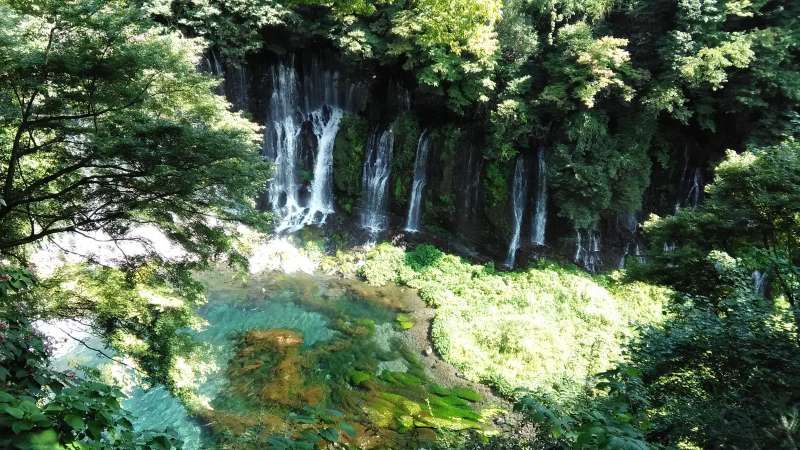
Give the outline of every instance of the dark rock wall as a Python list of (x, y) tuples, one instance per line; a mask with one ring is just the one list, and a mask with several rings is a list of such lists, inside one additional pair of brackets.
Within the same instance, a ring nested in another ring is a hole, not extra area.
[[(324, 42), (300, 43), (315, 50), (286, 50), (299, 44), (283, 39), (240, 62), (223, 61), (211, 50), (203, 62), (204, 69), (224, 79), (221, 90), (236, 109), (243, 111), (259, 123), (266, 126), (267, 109), (272, 90), (270, 66), (280, 61), (293, 62), (301, 80), (305, 71), (317, 66), (335, 68), (346, 83), (356, 83), (366, 88), (353, 113), (368, 124), (367, 130), (380, 129), (396, 122), (399, 116), (410, 116), (413, 124), (402, 128), (409, 135), (396, 135), (396, 143), (411, 152), (421, 130), (431, 130), (431, 147), (428, 162), (428, 178), (422, 204), (423, 235), (412, 237), (415, 241), (428, 240), (501, 262), (506, 253), (511, 233), (511, 214), (508, 201), (491, 204), (487, 199), (486, 175), (487, 161), (481, 156), (486, 138), (481, 127), (452, 115), (438, 97), (415, 86), (412, 80), (386, 68), (345, 62)], [(599, 235), (599, 252), (592, 256), (598, 271), (619, 268), (624, 258), (644, 256), (645, 245), (638, 225), (652, 212), (664, 215), (673, 212), (676, 207), (691, 207), (703, 199), (702, 185), (708, 178), (709, 155), (691, 151), (692, 156), (670, 155), (671, 159), (681, 162), (665, 168), (654, 164), (650, 187), (644, 195), (642, 211), (604, 215), (595, 230), (584, 230)], [(530, 239), (535, 179), (530, 178), (520, 248), (517, 257), (517, 265), (545, 256), (571, 261), (575, 258), (578, 233), (569, 221), (558, 215), (557, 205), (552, 204), (552, 191), (549, 199), (545, 246), (533, 246)], [(413, 161), (395, 165), (389, 185), (390, 194), (389, 207), (391, 228), (386, 235), (402, 229), (406, 217), (408, 198), (396, 198), (397, 194), (408, 195), (413, 176)], [(315, 143), (313, 133), (303, 132), (299, 167), (308, 172), (313, 171)], [(336, 224), (354, 227), (358, 211), (352, 199), (342, 200), (337, 209)], [(351, 155), (334, 155), (336, 165), (346, 161), (361, 168), (363, 161), (353, 160)], [(535, 154), (525, 155), (528, 176), (535, 177)], [(510, 187), (514, 165), (511, 160), (502, 167)], [(351, 166), (351, 177), (357, 172)], [(363, 145), (369, 140), (365, 134)]]

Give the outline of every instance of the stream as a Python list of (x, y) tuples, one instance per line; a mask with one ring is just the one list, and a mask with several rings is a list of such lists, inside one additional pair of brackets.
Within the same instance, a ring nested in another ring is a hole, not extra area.
[(270, 273), (243, 278), (223, 273), (211, 273), (200, 276), (208, 288), (208, 302), (196, 310), (202, 322), (183, 332), (193, 344), (177, 358), (172, 377), (183, 402), (162, 386), (146, 387), (133, 371), (64, 336), (67, 332), (110, 355), (114, 353), (82, 325), (74, 322), (40, 324), (40, 330), (61, 343), (56, 345), (51, 364), (62, 370), (75, 364), (98, 368), (122, 385), (127, 396), (123, 406), (134, 415), (136, 430), (176, 429), (184, 441), (183, 450), (214, 448), (322, 448), (337, 441), (361, 448), (427, 448), (445, 431), (456, 432), (486, 429), (479, 410), (481, 396), (471, 389), (453, 385), (427, 368), (420, 356), (426, 343), (408, 331), (416, 325), (413, 312), (423, 306), (413, 290), (394, 286), (375, 288), (356, 281), (301, 274)]

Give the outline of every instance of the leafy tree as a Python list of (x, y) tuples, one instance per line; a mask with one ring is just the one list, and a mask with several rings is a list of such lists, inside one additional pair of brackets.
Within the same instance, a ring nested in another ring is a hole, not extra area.
[[(120, 391), (89, 379), (78, 379), (46, 369), (47, 352), (30, 326), (31, 319), (55, 315), (90, 317), (99, 330), (121, 349), (130, 352), (155, 380), (163, 380), (177, 345), (175, 331), (190, 324), (189, 305), (201, 297), (189, 271), (225, 254), (237, 261), (227, 223), (243, 222), (263, 229), (268, 218), (254, 209), (254, 199), (269, 171), (259, 155), (259, 127), (229, 111), (227, 101), (211, 92), (218, 82), (196, 71), (203, 43), (197, 39), (187, 39), (154, 24), (134, 2), (82, 0), (65, 2), (48, 0), (22, 1), (4, 0), (0, 2), (0, 214), (0, 348), (0, 445), (22, 448), (171, 448), (180, 445), (171, 435), (134, 432), (130, 419), (120, 408)], [(185, 258), (167, 262), (153, 253), (128, 257), (118, 269), (85, 266), (63, 269), (60, 276), (30, 288), (31, 279), (8, 259), (25, 264), (29, 247), (61, 233), (104, 233), (113, 243), (131, 239), (130, 231), (141, 226), (154, 226), (185, 251)]]
[[(718, 269), (706, 258), (711, 251), (719, 250), (741, 259), (751, 271), (759, 270), (765, 272), (775, 288), (775, 295), (784, 295), (794, 312), (796, 324), (800, 330), (800, 308), (798, 294), (800, 287), (800, 170), (800, 143), (790, 140), (772, 147), (760, 148), (740, 154), (729, 152), (725, 160), (718, 165), (714, 182), (706, 188), (707, 196), (706, 203), (696, 209), (685, 209), (668, 218), (651, 217), (645, 228), (651, 241), (652, 264), (645, 268), (645, 275), (664, 283), (668, 283), (688, 293), (724, 297), (730, 286), (720, 281)], [(670, 251), (674, 243), (676, 250)]]
[(259, 157), (257, 127), (228, 110), (226, 101), (210, 92), (216, 81), (196, 72), (201, 43), (155, 27), (140, 10), (123, 1), (107, 2), (86, 0), (74, 2), (1, 2), (3, 26), (0, 35), (0, 118), (0, 229), (0, 253), (21, 255), (21, 247), (57, 233), (103, 231), (115, 239), (122, 239), (133, 225), (154, 224), (189, 251), (205, 258), (230, 248), (230, 238), (208, 218), (245, 220), (254, 225), (265, 223), (254, 210), (252, 200), (266, 176), (266, 167)]
[(800, 399), (800, 355), (790, 311), (761, 297), (753, 289), (749, 271), (743, 262), (724, 253), (715, 251), (708, 255), (709, 262), (716, 268), (721, 283), (729, 288), (723, 297), (692, 296), (673, 306), (672, 318), (664, 326), (649, 329), (631, 347), (629, 363), (641, 371), (642, 388), (639, 393), (648, 399), (647, 414), (653, 427), (647, 432), (650, 440), (669, 446), (692, 444), (701, 448), (794, 448), (800, 433), (796, 423)]
[(192, 35), (204, 38), (217, 50), (225, 56), (238, 58), (261, 47), (261, 31), (268, 26), (281, 26), (296, 19), (289, 8), (277, 1), (268, 0), (139, 0), (144, 10), (154, 19), (182, 30)]
[(132, 449), (168, 449), (180, 447), (180, 439), (172, 432), (156, 432), (145, 430), (134, 430), (131, 416), (121, 408), (122, 393), (118, 389), (96, 381), (97, 374), (89, 372), (86, 377), (79, 377), (73, 372), (61, 373), (48, 368), (49, 346), (33, 328), (29, 319), (30, 313), (27, 309), (35, 286), (32, 275), (25, 270), (0, 267), (0, 363), (0, 446), (11, 449), (43, 449), (54, 450), (96, 448), (127, 450)]
[(403, 68), (416, 72), (418, 81), (424, 85), (443, 89), (452, 108), (457, 111), (462, 111), (474, 101), (488, 101), (487, 92), (494, 87), (491, 78), (497, 46), (494, 25), (500, 17), (501, 2), (497, 0), (459, 0), (455, 1), (437, 0), (417, 0), (409, 2), (409, 7), (399, 10), (393, 14), (391, 32), (394, 38), (389, 43), (387, 50), (389, 55), (404, 56)]

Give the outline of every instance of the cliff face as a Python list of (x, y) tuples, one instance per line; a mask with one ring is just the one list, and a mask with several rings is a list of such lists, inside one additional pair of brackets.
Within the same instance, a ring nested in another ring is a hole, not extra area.
[[(486, 130), (477, 119), (459, 117), (449, 112), (439, 97), (418, 87), (400, 72), (377, 66), (365, 66), (345, 61), (323, 42), (289, 42), (284, 39), (280, 45), (273, 45), (239, 62), (223, 61), (210, 50), (204, 62), (205, 69), (224, 78), (221, 89), (235, 108), (247, 113), (266, 127), (264, 154), (278, 165), (289, 163), (275, 154), (276, 138), (269, 133), (276, 125), (276, 95), (287, 99), (295, 150), (290, 157), (293, 166), (281, 168), (290, 175), (281, 188), (295, 193), (300, 217), (285, 229), (321, 224), (356, 230), (363, 227), (365, 213), (385, 219), (383, 225), (371, 230), (372, 235), (388, 236), (406, 229), (415, 183), (423, 182), (416, 199), (420, 214), (420, 233), (408, 234), (410, 239), (432, 240), (503, 263), (510, 257), (515, 266), (543, 256), (573, 261), (589, 270), (598, 271), (621, 267), (625, 261), (646, 256), (645, 246), (638, 225), (652, 212), (664, 215), (682, 207), (690, 207), (702, 200), (703, 185), (709, 174), (704, 170), (712, 156), (693, 151), (693, 158), (673, 154), (665, 164), (654, 164), (640, 210), (623, 213), (600, 212), (601, 220), (590, 229), (579, 229), (559, 214), (556, 190), (546, 182), (550, 149), (545, 142), (532, 149), (520, 149), (520, 170), (515, 160), (499, 163), (486, 161), (481, 151), (487, 144)], [(308, 219), (309, 204), (329, 189), (334, 213)], [(320, 155), (327, 137), (313, 120), (330, 121), (331, 111), (342, 111), (342, 118), (335, 124), (326, 123), (336, 137), (329, 154)], [(260, 207), (275, 210), (278, 215), (286, 215), (287, 193), (278, 196), (265, 194), (260, 200)], [(289, 69), (295, 94), (283, 92), (287, 87), (276, 80), (275, 67)], [(328, 186), (314, 186), (314, 178), (326, 169), (316, 162), (321, 158), (330, 161)], [(423, 134), (427, 134), (425, 164), (416, 164)], [(377, 207), (365, 197), (383, 195)], [(518, 226), (518, 248), (509, 248)], [(522, 201), (513, 201), (514, 192), (522, 195)], [(265, 190), (276, 189), (265, 179)], [(515, 174), (525, 178), (515, 185)]]

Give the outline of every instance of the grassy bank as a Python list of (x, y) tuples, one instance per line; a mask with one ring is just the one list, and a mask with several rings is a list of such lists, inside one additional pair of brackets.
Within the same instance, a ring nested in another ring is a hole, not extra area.
[(380, 244), (366, 253), (363, 264), (354, 264), (352, 254), (342, 253), (323, 262), (323, 267), (354, 270), (370, 284), (381, 285), (392, 282), (418, 289), (421, 297), (437, 311), (431, 330), (434, 346), (446, 361), (452, 364), (468, 379), (488, 384), (510, 397), (520, 390), (534, 391), (557, 403), (568, 402), (584, 389), (593, 376), (611, 368), (623, 357), (622, 344), (636, 333), (638, 325), (655, 323), (663, 319), (662, 307), (671, 292), (642, 283), (622, 283), (615, 275), (591, 276), (576, 269), (547, 263), (515, 272), (498, 272), (493, 266), (472, 264), (456, 256), (446, 254), (431, 245), (422, 245), (408, 251), (388, 244)]

